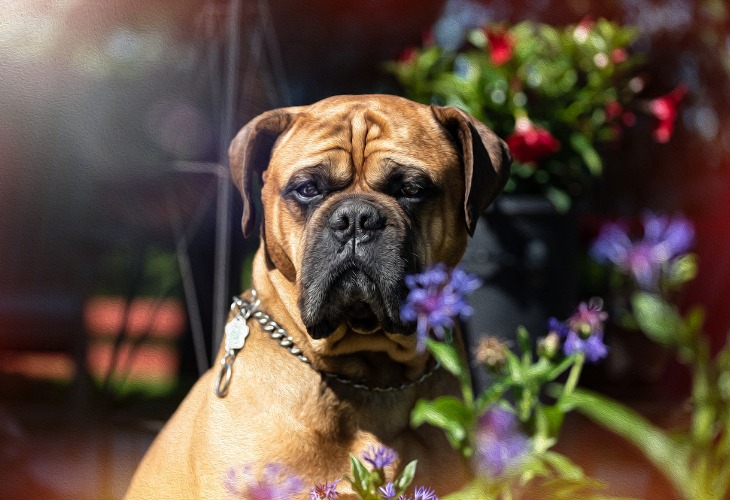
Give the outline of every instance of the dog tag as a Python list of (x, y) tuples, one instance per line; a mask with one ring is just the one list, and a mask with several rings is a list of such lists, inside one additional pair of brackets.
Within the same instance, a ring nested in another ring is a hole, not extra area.
[(227, 352), (231, 350), (237, 350), (243, 348), (246, 339), (249, 334), (250, 329), (243, 318), (237, 315), (232, 321), (225, 326), (225, 332), (226, 336), (225, 347)]

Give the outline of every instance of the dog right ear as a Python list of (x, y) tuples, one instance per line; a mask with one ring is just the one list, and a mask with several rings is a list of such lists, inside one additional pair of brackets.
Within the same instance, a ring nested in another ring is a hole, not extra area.
[(242, 227), (244, 236), (248, 237), (252, 232), (255, 225), (255, 205), (253, 199), (253, 181), (255, 176), (262, 184), (262, 175), (268, 166), (274, 145), (279, 136), (290, 126), (299, 108), (282, 108), (266, 112), (253, 119), (244, 126), (233, 139), (229, 148), (229, 162), (232, 178), (243, 199)]

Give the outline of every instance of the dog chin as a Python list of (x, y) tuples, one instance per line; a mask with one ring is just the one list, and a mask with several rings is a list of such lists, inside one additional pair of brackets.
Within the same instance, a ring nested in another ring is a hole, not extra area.
[[(407, 333), (407, 328), (400, 322), (399, 313), (402, 296), (401, 290), (383, 290), (367, 271), (357, 266), (350, 266), (340, 272), (323, 293), (317, 293), (317, 290), (308, 290), (302, 296), (307, 298), (299, 304), (304, 324), (310, 336), (314, 339), (323, 339), (330, 336), (344, 324), (349, 330), (361, 335), (370, 335), (380, 332), (403, 334)], [(317, 298), (321, 299), (318, 304), (314, 303)]]

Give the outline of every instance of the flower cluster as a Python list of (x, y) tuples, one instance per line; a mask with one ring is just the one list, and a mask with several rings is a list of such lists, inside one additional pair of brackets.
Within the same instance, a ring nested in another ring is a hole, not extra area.
[(499, 136), (506, 137), (515, 161), (505, 190), (518, 193), (544, 194), (560, 209), (568, 209), (572, 199), (592, 187), (592, 176), (601, 175), (603, 167), (600, 151), (604, 145), (617, 143), (626, 128), (636, 125), (636, 113), (650, 114), (654, 119), (653, 139), (663, 143), (670, 140), (678, 114), (678, 107), (688, 90), (682, 85), (662, 96), (652, 99), (645, 95), (646, 83), (641, 68), (642, 55), (632, 53), (631, 47), (638, 30), (602, 19), (585, 18), (575, 25), (560, 28), (528, 21), (512, 25), (489, 25), (466, 32), (466, 42), (457, 50), (441, 47), (432, 41), (424, 42), (422, 47), (407, 49), (406, 55), (390, 65), (408, 97), (418, 102), (455, 106), (467, 111), (490, 126)]
[(685, 96), (687, 92), (686, 86), (680, 85), (667, 94), (653, 100), (649, 104), (650, 110), (656, 119), (657, 124), (653, 132), (653, 136), (656, 141), (662, 143), (668, 142), (671, 138), (678, 113), (678, 106)]
[(370, 446), (362, 455), (362, 459), (373, 466), (377, 470), (381, 471), (394, 462), (397, 457), (397, 453), (389, 447), (383, 446)]
[(546, 128), (535, 125), (529, 118), (523, 117), (516, 121), (514, 132), (506, 138), (506, 140), (514, 159), (522, 163), (534, 164), (560, 150), (561, 145)]
[(694, 228), (689, 220), (681, 216), (669, 217), (648, 213), (642, 218), (643, 234), (641, 238), (632, 239), (627, 223), (622, 222), (608, 223), (603, 226), (598, 237), (593, 244), (590, 251), (592, 258), (601, 263), (612, 264), (622, 271), (631, 275), (640, 289), (647, 291), (655, 291), (659, 289), (662, 276), (668, 272), (673, 262), (691, 249), (694, 241)]
[(443, 340), (446, 334), (446, 329), (453, 329), (455, 318), (468, 318), (473, 311), (466, 301), (466, 296), (481, 286), (481, 281), (476, 277), (456, 268), (450, 271), (442, 264), (437, 264), (426, 269), (423, 273), (406, 276), (405, 281), (409, 291), (405, 304), (401, 310), (401, 319), (410, 322), (416, 322), (417, 340), (417, 351), (424, 352), (429, 331), (433, 331), (436, 337)]
[(341, 479), (332, 482), (328, 482), (320, 483), (310, 488), (310, 500), (336, 500), (340, 494), (337, 491), (337, 485)]
[(556, 334), (563, 342), (563, 351), (567, 356), (583, 353), (588, 361), (596, 362), (604, 358), (608, 353), (608, 349), (603, 340), (603, 333), (604, 323), (607, 318), (607, 314), (603, 309), (603, 304), (600, 299), (594, 298), (587, 302), (580, 303), (577, 311), (565, 322), (561, 322), (554, 318), (549, 319), (549, 326), (550, 332)]
[(261, 477), (256, 477), (249, 466), (238, 468), (233, 468), (229, 470), (225, 480), (225, 486), (229, 493), (239, 498), (244, 498), (248, 500), (289, 500), (301, 494), (305, 485), (300, 478), (292, 474), (283, 465), (273, 463), (265, 465)]
[(350, 481), (359, 498), (385, 500), (438, 500), (438, 497), (432, 489), (422, 486), (416, 487), (413, 496), (407, 494), (406, 490), (412, 481), (416, 466), (416, 461), (410, 462), (403, 469), (393, 480), (387, 482), (385, 468), (391, 465), (397, 460), (398, 456), (394, 450), (384, 445), (371, 446), (362, 453), (361, 457), (363, 461), (371, 465), (373, 470), (369, 472), (356, 457), (351, 456), (352, 464), (352, 477)]

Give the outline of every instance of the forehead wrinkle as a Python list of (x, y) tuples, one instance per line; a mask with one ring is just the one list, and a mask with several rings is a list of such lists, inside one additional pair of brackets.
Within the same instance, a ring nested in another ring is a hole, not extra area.
[(355, 168), (356, 172), (360, 171), (363, 167), (365, 159), (365, 153), (368, 131), (368, 124), (364, 114), (365, 113), (359, 112), (358, 113), (354, 113), (350, 121), (350, 128), (351, 132), (350, 136), (351, 144), (351, 153), (353, 165)]

